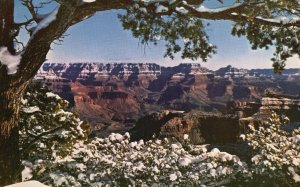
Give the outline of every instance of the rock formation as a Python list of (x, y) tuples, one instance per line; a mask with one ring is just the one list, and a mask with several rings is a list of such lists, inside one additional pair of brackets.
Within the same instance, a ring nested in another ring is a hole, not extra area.
[[(244, 107), (244, 111), (246, 111), (252, 108), (252, 111), (257, 111), (253, 114), (249, 116), (249, 113), (242, 114), (242, 118), (240, 119), (240, 123), (244, 130), (245, 132), (246, 130), (248, 125), (253, 125), (257, 127), (261, 125), (268, 120), (269, 116), (270, 116), (271, 112), (275, 112), (281, 115), (287, 116), (289, 119), (291, 123), (300, 122), (300, 98), (299, 96), (287, 95), (278, 93), (270, 92), (272, 93), (268, 92), (257, 104), (251, 103)], [(256, 107), (259, 106), (258, 108)]]
[(134, 140), (142, 139), (147, 140), (153, 138), (153, 136), (162, 138), (165, 137), (169, 138), (172, 137), (182, 138), (184, 134), (188, 134), (191, 142), (194, 144), (213, 143), (221, 143), (236, 142), (241, 133), (239, 122), (237, 116), (233, 115), (224, 115), (220, 113), (193, 112), (187, 113), (183, 113), (180, 111), (170, 111), (166, 110), (168, 111), (157, 112), (142, 118), (137, 122), (135, 127), (130, 131)]

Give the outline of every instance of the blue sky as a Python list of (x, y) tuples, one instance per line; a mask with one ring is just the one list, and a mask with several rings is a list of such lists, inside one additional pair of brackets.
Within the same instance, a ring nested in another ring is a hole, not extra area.
[[(69, 62), (113, 62), (117, 61), (122, 62), (153, 62), (168, 66), (178, 65), (177, 63), (192, 62), (188, 60), (183, 60), (178, 56), (173, 60), (163, 57), (165, 51), (163, 41), (156, 46), (150, 45), (146, 47), (139, 45), (138, 39), (132, 38), (130, 31), (124, 31), (120, 22), (116, 16), (123, 11), (106, 11), (98, 13), (93, 17), (78, 24), (70, 28), (67, 32), (68, 36), (64, 39), (63, 45), (53, 45), (53, 50), (48, 53), (48, 62), (58, 63)], [(246, 38), (238, 38), (230, 35), (231, 29), (231, 22), (227, 21), (212, 21), (207, 30), (210, 38), (211, 43), (217, 45), (217, 54), (215, 55), (204, 64), (200, 61), (196, 61), (211, 69), (216, 69), (230, 64), (237, 67), (250, 68), (271, 68), (271, 64), (272, 50), (267, 51), (263, 50), (252, 51)], [(300, 68), (300, 59), (296, 57), (288, 61), (288, 67), (296, 67)], [(20, 20), (24, 18), (25, 12), (17, 3), (16, 18)], [(209, 0), (207, 6), (222, 6), (222, 5)], [(43, 11), (48, 11), (54, 7), (49, 7)]]

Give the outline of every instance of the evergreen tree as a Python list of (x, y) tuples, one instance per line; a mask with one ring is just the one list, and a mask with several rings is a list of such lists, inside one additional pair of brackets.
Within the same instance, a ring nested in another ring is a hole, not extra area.
[(19, 134), (20, 132), (20, 147), (21, 157), (23, 160), (44, 162), (45, 166), (49, 162), (61, 157), (65, 157), (71, 154), (74, 144), (80, 140), (84, 141), (87, 140), (89, 129), (89, 125), (85, 122), (80, 120), (78, 116), (72, 113), (67, 111), (68, 103), (57, 95), (49, 91), (47, 87), (43, 87), (38, 83), (33, 83), (24, 95), (22, 101)]

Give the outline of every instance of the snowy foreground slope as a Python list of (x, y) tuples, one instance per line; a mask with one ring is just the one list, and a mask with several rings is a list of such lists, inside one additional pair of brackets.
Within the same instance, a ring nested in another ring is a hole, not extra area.
[[(233, 155), (215, 148), (210, 150), (204, 145), (192, 145), (187, 134), (182, 140), (168, 139), (155, 139), (144, 142), (143, 140), (131, 142), (129, 132), (123, 135), (114, 133), (105, 138), (97, 138), (83, 139), (86, 134), (81, 121), (73, 114), (69, 112), (64, 112), (64, 106), (66, 102), (45, 90), (40, 94), (35, 90), (30, 94), (25, 94), (21, 116), (24, 129), (21, 129), (21, 146), (25, 145), (30, 135), (39, 136), (46, 133), (46, 139), (34, 140), (26, 154), (23, 154), (23, 180), (36, 180), (51, 186), (155, 186), (163, 185), (178, 186), (255, 186), (262, 183), (272, 186), (277, 183), (281, 186), (297, 186), (300, 182), (300, 128), (285, 132), (282, 128), (283, 121), (289, 120), (273, 113), (267, 124), (258, 128), (251, 127), (249, 133), (240, 137), (248, 143), (252, 156), (251, 160), (241, 160), (237, 155)], [(28, 110), (32, 107), (38, 107), (39, 110)]]

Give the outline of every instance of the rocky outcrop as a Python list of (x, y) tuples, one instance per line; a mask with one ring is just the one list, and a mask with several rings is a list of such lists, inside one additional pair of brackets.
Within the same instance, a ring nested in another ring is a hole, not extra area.
[(258, 127), (267, 121), (270, 116), (271, 113), (274, 112), (278, 113), (278, 114), (287, 116), (290, 120), (291, 123), (294, 124), (300, 121), (300, 97), (291, 95), (287, 95), (278, 93), (271, 92), (273, 93), (267, 93), (256, 105), (252, 103), (245, 106), (245, 111), (250, 109), (251, 108), (255, 111), (254, 107), (260, 106), (257, 109), (255, 114), (251, 115), (247, 115), (247, 113), (245, 113), (241, 116), (244, 116), (238, 121), (240, 121), (240, 125), (243, 127), (244, 131), (247, 131), (247, 127), (250, 125), (257, 127)]
[(184, 113), (176, 111), (161, 111), (144, 117), (139, 120), (136, 125), (131, 131), (132, 136), (133, 140), (137, 140), (141, 139), (148, 140), (154, 137), (161, 137), (159, 138), (168, 137), (168, 138), (173, 137), (182, 138), (184, 134), (189, 134), (190, 140), (193, 144), (214, 143), (221, 143), (236, 142), (243, 129), (240, 128), (239, 123), (237, 116), (229, 115), (225, 115), (218, 113), (206, 113), (200, 112)]
[(166, 123), (171, 120), (175, 118), (182, 117), (182, 113), (180, 112), (171, 111), (167, 110), (163, 110), (165, 111), (157, 112), (153, 113), (144, 117), (143, 117), (137, 121), (136, 125), (130, 131), (131, 135), (131, 139), (134, 141), (142, 139), (144, 140), (148, 140), (158, 136), (160, 136), (161, 130)]

